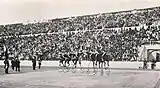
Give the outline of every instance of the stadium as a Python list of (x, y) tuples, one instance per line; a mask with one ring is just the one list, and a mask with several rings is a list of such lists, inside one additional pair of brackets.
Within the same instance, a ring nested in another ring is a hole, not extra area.
[[(160, 88), (159, 74), (160, 64), (160, 12), (160, 6), (147, 8), (137, 9), (115, 12), (93, 14), (80, 16), (74, 16), (62, 18), (50, 19), (40, 22), (24, 23), (20, 23), (0, 25), (0, 63), (1, 67), (0, 72), (0, 88), (44, 88), (95, 88), (99, 87), (104, 88)], [(5, 57), (7, 52), (9, 62), (15, 58), (20, 60), (21, 71), (20, 74), (9, 68), (9, 74), (4, 74), (4, 69), (3, 69)], [(33, 59), (37, 60), (42, 60), (42, 69), (32, 71), (32, 65)]]

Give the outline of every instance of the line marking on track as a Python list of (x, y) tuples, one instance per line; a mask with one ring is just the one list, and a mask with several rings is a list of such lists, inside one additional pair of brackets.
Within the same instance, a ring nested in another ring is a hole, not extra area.
[(154, 87), (155, 88), (160, 88), (160, 79), (159, 79)]

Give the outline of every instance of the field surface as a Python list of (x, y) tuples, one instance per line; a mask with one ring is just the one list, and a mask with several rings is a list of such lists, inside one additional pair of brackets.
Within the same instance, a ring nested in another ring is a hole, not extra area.
[(103, 74), (102, 71), (99, 69), (97, 73), (94, 74), (92, 69), (89, 70), (89, 72), (87, 72), (87, 69), (83, 69), (83, 71), (82, 71), (79, 69), (75, 70), (63, 71), (62, 69), (51, 67), (42, 67), (42, 69), (36, 69), (36, 71), (33, 71), (31, 67), (22, 67), (21, 72), (18, 72), (10, 70), (10, 74), (4, 74), (4, 70), (2, 66), (0, 68), (0, 88), (160, 88), (160, 83), (159, 79), (160, 77), (160, 73), (159, 71), (145, 70), (137, 70), (117, 69), (103, 70)]

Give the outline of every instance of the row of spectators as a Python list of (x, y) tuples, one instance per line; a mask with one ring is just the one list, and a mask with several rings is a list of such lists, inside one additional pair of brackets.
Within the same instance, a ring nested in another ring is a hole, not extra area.
[[(4, 37), (5, 43), (9, 50), (11, 56), (17, 56), (17, 55), (23, 59), (28, 59), (29, 55), (43, 55), (45, 60), (55, 60), (58, 56), (59, 53), (72, 52), (81, 52), (79, 51), (88, 52), (99, 52), (104, 51), (111, 55), (114, 60), (137, 60), (138, 54), (138, 47), (143, 44), (147, 42), (155, 41), (160, 40), (160, 26), (147, 26), (149, 27), (145, 27), (137, 28), (138, 27), (132, 28), (128, 28), (116, 30), (114, 29), (96, 30), (76, 31), (60, 32), (49, 34), (30, 35), (28, 36), (20, 36)], [(3, 44), (1, 43), (0, 43), (1, 46)]]
[(160, 7), (155, 7), (157, 8), (153, 8), (138, 10), (134, 10), (121, 12), (111, 13), (105, 13), (92, 15), (80, 16), (74, 17), (49, 20), (45, 22), (41, 22), (25, 24), (21, 23), (6, 25), (1, 25), (0, 28), (0, 36), (5, 36), (22, 35), (31, 34), (46, 33), (50, 33), (64, 31), (69, 31), (88, 30), (93, 30), (107, 28), (115, 28), (119, 27), (119, 28), (123, 27), (127, 27), (143, 25), (150, 25), (160, 20)]

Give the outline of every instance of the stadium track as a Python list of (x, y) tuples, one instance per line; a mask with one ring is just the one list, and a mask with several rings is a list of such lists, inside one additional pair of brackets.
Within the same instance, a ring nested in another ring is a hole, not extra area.
[[(60, 68), (61, 67), (57, 67), (53, 66), (55, 67), (47, 66), (42, 66), (42, 68), (40, 69), (38, 69), (38, 66), (35, 71), (33, 70), (31, 66), (21, 66), (21, 72), (17, 72), (12, 70), (10, 66), (9, 71), (9, 73), (12, 74), (28, 73), (31, 72), (40, 72), (54, 70), (59, 70)], [(152, 69), (140, 69), (126, 68), (109, 68), (112, 70), (130, 70), (143, 71), (160, 71), (160, 69), (150, 70)], [(7, 75), (4, 73), (4, 69), (2, 65), (0, 65), (0, 76), (3, 75)], [(82, 67), (82, 69), (88, 69), (88, 67)], [(94, 69), (91, 67), (89, 67), (89, 69)], [(80, 67), (77, 67), (77, 69), (80, 69)]]

